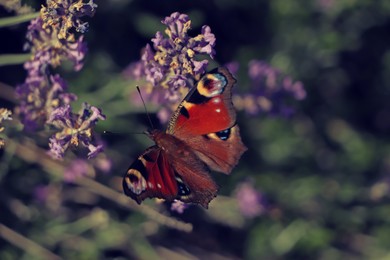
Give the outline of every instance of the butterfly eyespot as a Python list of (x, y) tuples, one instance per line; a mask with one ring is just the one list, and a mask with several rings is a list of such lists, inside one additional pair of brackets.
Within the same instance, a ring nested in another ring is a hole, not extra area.
[(139, 171), (134, 169), (129, 169), (125, 178), (125, 181), (128, 188), (134, 193), (138, 195), (143, 192), (146, 188), (146, 182), (145, 180)]
[(222, 93), (224, 89), (224, 88), (227, 84), (227, 82), (224, 76), (220, 74), (209, 74), (202, 80), (198, 83), (197, 89), (200, 94), (201, 95), (210, 98), (218, 95)]
[(219, 139), (223, 140), (224, 141), (229, 139), (231, 132), (230, 128), (216, 133), (215, 133)]
[(178, 183), (178, 196), (182, 197), (183, 196), (187, 196), (191, 193), (189, 188), (185, 185), (181, 183)]
[(175, 179), (177, 180), (178, 190), (178, 196), (183, 197), (183, 196), (187, 196), (191, 193), (190, 189), (186, 186), (180, 177), (176, 176)]

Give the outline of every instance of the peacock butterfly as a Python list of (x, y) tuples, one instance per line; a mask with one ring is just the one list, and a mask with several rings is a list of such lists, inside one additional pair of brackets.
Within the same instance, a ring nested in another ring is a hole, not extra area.
[(210, 170), (216, 171), (228, 174), (238, 162), (241, 156), (247, 149), (241, 140), (238, 127), (236, 123), (236, 114), (232, 101), (232, 88), (236, 81), (230, 72), (225, 68), (217, 68), (203, 76), (189, 92), (171, 118), (166, 132), (155, 130), (146, 133), (157, 144), (147, 149), (130, 167), (123, 178), (123, 187), (125, 194), (131, 197), (139, 204), (146, 198), (158, 197), (170, 201), (177, 199), (187, 203), (197, 203), (207, 209), (209, 202), (217, 195), (218, 187), (209, 174)]

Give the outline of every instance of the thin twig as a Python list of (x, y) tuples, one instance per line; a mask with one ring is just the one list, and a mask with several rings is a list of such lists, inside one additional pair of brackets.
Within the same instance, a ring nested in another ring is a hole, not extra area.
[[(120, 193), (92, 179), (85, 177), (81, 177), (75, 180), (75, 183), (86, 188), (91, 192), (110, 200), (128, 209), (140, 212), (152, 220), (160, 224), (186, 232), (192, 232), (192, 224), (183, 222), (162, 214), (147, 205), (140, 206)], [(25, 142), (22, 144), (16, 142), (11, 139), (6, 139), (9, 143), (16, 146), (15, 154), (26, 161), (40, 164), (48, 173), (60, 177), (65, 168), (64, 162), (54, 160), (49, 157), (44, 150), (38, 147), (33, 142)]]
[(24, 63), (28, 60), (30, 59), (31, 55), (30, 53), (24, 53), (20, 54), (1, 54), (0, 57), (0, 66), (19, 65)]
[(36, 12), (34, 13), (24, 14), (22, 15), (9, 17), (3, 18), (0, 19), (0, 28), (14, 25), (25, 22), (29, 21), (39, 16), (40, 12)]
[[(140, 206), (120, 193), (92, 179), (84, 177), (80, 177), (74, 181), (81, 186), (88, 188), (92, 192), (107, 199), (111, 200), (128, 209), (140, 212), (160, 224), (186, 232), (191, 232), (193, 227), (190, 223), (186, 223), (167, 216), (160, 213), (146, 205)], [(40, 164), (49, 174), (54, 175), (58, 177), (62, 177), (62, 173), (65, 168), (65, 164), (62, 162), (54, 160), (48, 156), (44, 150), (38, 147), (33, 142), (25, 142), (21, 144), (8, 138), (6, 142), (15, 147), (15, 154), (26, 161)], [(1, 96), (11, 101), (14, 101), (14, 91), (12, 87), (0, 82)]]
[(18, 247), (32, 255), (36, 255), (38, 259), (48, 259), (53, 260), (62, 259), (61, 257), (57, 255), (45, 248), (35, 242), (20, 234), (0, 223), (0, 236), (12, 244)]

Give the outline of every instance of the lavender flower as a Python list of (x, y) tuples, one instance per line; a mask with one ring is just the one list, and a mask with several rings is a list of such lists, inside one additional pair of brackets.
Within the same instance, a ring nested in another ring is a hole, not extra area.
[(266, 211), (266, 208), (262, 194), (254, 188), (251, 182), (246, 181), (238, 185), (235, 192), (235, 196), (238, 202), (239, 209), (244, 216), (251, 218), (261, 215)]
[(67, 83), (58, 75), (50, 75), (50, 69), (59, 66), (65, 59), (73, 62), (75, 72), (83, 68), (83, 61), (86, 51), (86, 47), (82, 36), (77, 39), (70, 30), (74, 27), (77, 32), (86, 32), (87, 24), (79, 19), (84, 16), (93, 16), (97, 5), (91, 0), (86, 3), (82, 0), (48, 0), (46, 5), (41, 8), (40, 17), (32, 20), (28, 28), (27, 37), (28, 42), (26, 48), (31, 49), (32, 58), (24, 64), (28, 74), (24, 83), (18, 86), (16, 91), (20, 104), (18, 110), (26, 130), (35, 131), (47, 125), (55, 126), (59, 131), (49, 139), (50, 155), (57, 159), (62, 159), (67, 149), (71, 146), (81, 145), (89, 150), (88, 157), (92, 158), (102, 151), (103, 145), (94, 143), (92, 139), (92, 129), (98, 120), (104, 120), (105, 117), (98, 108), (84, 104), (79, 114), (72, 113), (70, 104), (77, 99), (76, 95), (67, 92)]
[[(9, 110), (4, 108), (0, 108), (0, 133), (4, 131), (4, 127), (2, 126), (2, 122), (5, 120), (12, 120), (11, 116), (12, 112)], [(4, 147), (5, 143), (4, 139), (0, 137), (0, 149)]]
[(188, 208), (188, 204), (187, 204), (183, 202), (178, 200), (174, 200), (172, 204), (171, 205), (171, 211), (178, 212), (176, 213), (183, 214), (184, 210)]
[[(52, 75), (46, 76), (39, 74), (39, 71), (35, 71), (32, 69), (24, 84), (19, 85), (16, 90), (17, 96), (20, 100), (19, 113), (22, 121), (27, 131), (34, 131), (43, 127), (52, 111), (61, 106), (69, 104), (78, 98), (74, 94), (66, 92), (68, 87), (66, 83), (58, 74), (53, 76)], [(24, 66), (28, 68), (33, 67), (33, 62), (28, 62)]]
[(245, 95), (234, 95), (234, 101), (238, 109), (244, 110), (248, 113), (254, 115), (261, 113), (267, 113), (277, 115), (288, 116), (292, 114), (294, 110), (289, 103), (291, 99), (302, 100), (306, 97), (306, 93), (301, 82), (293, 82), (291, 78), (283, 75), (280, 71), (261, 61), (253, 60), (249, 63), (249, 76), (251, 80), (251, 92)]
[(41, 9), (41, 16), (44, 22), (44, 28), (51, 27), (55, 27), (59, 28), (58, 38), (70, 40), (74, 37), (69, 31), (72, 27), (76, 29), (77, 32), (85, 33), (88, 28), (88, 23), (80, 21), (80, 18), (84, 16), (93, 16), (97, 7), (93, 0), (89, 0), (87, 4), (82, 0), (47, 0), (47, 6), (43, 6)]
[(65, 82), (57, 76), (50, 76), (50, 67), (57, 67), (65, 60), (71, 60), (74, 64), (74, 70), (77, 71), (81, 69), (83, 65), (83, 61), (86, 51), (86, 46), (83, 41), (83, 37), (75, 38), (74, 34), (68, 31), (73, 27), (78, 28), (77, 26), (81, 24), (80, 17), (87, 15), (92, 16), (97, 6), (90, 0), (87, 4), (82, 1), (60, 0), (47, 0), (47, 7), (43, 6), (41, 10), (41, 15), (30, 23), (26, 37), (28, 42), (25, 48), (31, 49), (32, 57), (24, 66), (28, 74), (25, 82), (17, 87), (17, 96), (20, 101), (20, 113), (25, 129), (33, 131), (39, 129), (44, 125), (49, 115), (55, 107), (68, 104), (76, 99), (75, 95), (65, 93), (66, 89)]
[(41, 71), (44, 72), (48, 65), (55, 67), (59, 66), (63, 60), (69, 60), (73, 62), (75, 71), (79, 71), (83, 66), (83, 60), (87, 49), (86, 45), (83, 41), (83, 37), (79, 37), (77, 41), (73, 34), (64, 39), (60, 37), (61, 32), (59, 26), (48, 26), (40, 16), (30, 22), (26, 37), (28, 41), (24, 49), (31, 49), (33, 56), (33, 60), (39, 63), (34, 66), (38, 69), (42, 66)]
[(83, 106), (78, 114), (72, 114), (70, 104), (56, 109), (51, 113), (48, 123), (62, 130), (51, 137), (49, 145), (50, 149), (49, 153), (53, 158), (62, 159), (66, 150), (71, 146), (77, 146), (81, 145), (89, 150), (88, 157), (89, 158), (95, 157), (103, 148), (103, 144), (94, 144), (92, 128), (94, 127), (99, 120), (105, 120), (105, 117), (98, 108), (89, 105), (83, 102)]
[(191, 21), (187, 15), (175, 12), (161, 22), (168, 27), (165, 31), (166, 37), (161, 32), (157, 32), (155, 36), (152, 40), (153, 46), (147, 44), (144, 50), (140, 61), (132, 64), (126, 71), (127, 77), (137, 80), (144, 78), (147, 84), (143, 84), (146, 90), (148, 100), (158, 104), (163, 104), (172, 111), (177, 104), (193, 84), (192, 79), (199, 79), (201, 75), (205, 73), (206, 68), (208, 64), (208, 60), (196, 60), (197, 56), (202, 55), (207, 55), (211, 58), (214, 58), (215, 52), (214, 48), (216, 39), (209, 26), (203, 26), (200, 34), (195, 37), (188, 36), (188, 32), (191, 26)]

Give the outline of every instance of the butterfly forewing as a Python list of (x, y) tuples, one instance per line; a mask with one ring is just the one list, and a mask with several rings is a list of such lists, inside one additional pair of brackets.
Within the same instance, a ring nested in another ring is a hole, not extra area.
[(242, 154), (246, 151), (246, 147), (242, 143), (238, 127), (236, 124), (236, 113), (231, 99), (232, 93), (232, 88), (236, 81), (228, 70), (224, 68), (219, 68), (207, 74), (196, 84), (196, 85), (186, 97), (176, 111), (169, 125), (168, 132), (187, 143), (199, 157), (203, 161), (213, 170), (229, 174), (233, 168), (238, 162)]
[(231, 89), (236, 81), (227, 69), (223, 68), (219, 68), (203, 76), (178, 107), (170, 121), (167, 132), (172, 134), (184, 140), (187, 136), (194, 136), (217, 132), (227, 129), (233, 126), (236, 120), (236, 115), (231, 98)]

